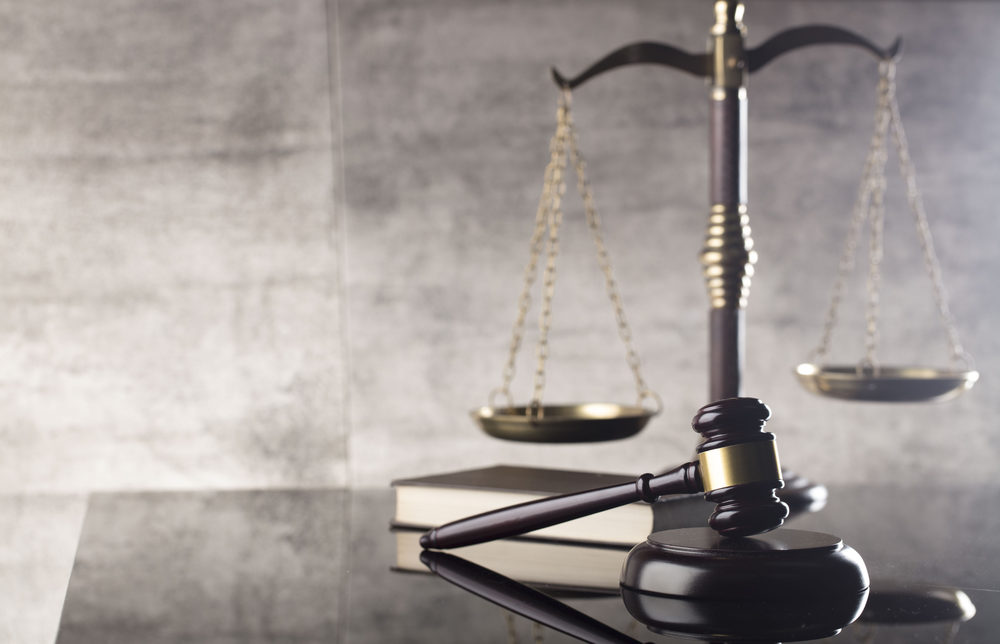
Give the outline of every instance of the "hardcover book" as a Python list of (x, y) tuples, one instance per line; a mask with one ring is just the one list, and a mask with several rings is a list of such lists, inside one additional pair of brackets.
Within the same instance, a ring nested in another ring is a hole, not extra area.
[[(547, 497), (632, 482), (637, 476), (616, 474), (505, 465), (488, 467), (393, 481), (397, 502), (392, 526), (424, 530), (470, 516), (512, 505)], [(704, 525), (714, 506), (704, 501), (701, 494), (666, 497), (652, 504), (637, 502), (528, 533), (529, 538), (631, 546), (644, 540), (648, 534), (657, 530)]]

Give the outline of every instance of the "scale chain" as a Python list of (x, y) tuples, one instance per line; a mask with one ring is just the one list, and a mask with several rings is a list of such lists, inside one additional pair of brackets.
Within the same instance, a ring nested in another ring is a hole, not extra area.
[(547, 221), (548, 237), (546, 241), (547, 260), (543, 273), (543, 296), (539, 316), (539, 335), (536, 352), (536, 364), (533, 393), (530, 407), (533, 416), (542, 417), (541, 398), (545, 384), (545, 364), (549, 353), (548, 336), (551, 325), (552, 312), (551, 305), (554, 292), (559, 241), (558, 232), (562, 220), (561, 197), (565, 190), (566, 146), (569, 135), (569, 104), (568, 97), (564, 95), (561, 99), (557, 114), (558, 118), (555, 149), (553, 153), (555, 164), (553, 175), (553, 184), (557, 189), (549, 192), (550, 202), (547, 213)]
[(869, 178), (875, 157), (873, 146), (867, 157), (855, 202), (850, 228), (841, 255), (830, 304), (827, 310), (820, 342), (810, 358), (813, 362), (819, 362), (828, 354), (833, 332), (837, 322), (839, 306), (844, 294), (846, 278), (854, 269), (857, 244), (861, 230), (867, 220), (868, 210), (871, 195)]
[(837, 276), (833, 289), (831, 300), (826, 313), (820, 343), (813, 351), (810, 359), (814, 362), (820, 362), (828, 355), (834, 329), (838, 321), (838, 311), (846, 289), (846, 280), (854, 268), (858, 241), (862, 228), (868, 219), (875, 185), (876, 168), (883, 156), (885, 130), (883, 126), (882, 94), (880, 90), (874, 121), (875, 126), (855, 200), (850, 227), (839, 261)]
[(873, 146), (874, 158), (871, 175), (869, 176), (871, 197), (869, 205), (870, 235), (869, 260), (869, 271), (867, 286), (865, 356), (859, 367), (859, 371), (868, 370), (878, 373), (878, 364), (876, 358), (876, 351), (879, 337), (878, 324), (880, 299), (881, 267), (884, 254), (884, 227), (887, 153), (887, 134), (891, 117), (889, 110), (891, 85), (888, 71), (892, 68), (892, 62), (881, 62), (880, 67), (880, 79), (878, 89), (878, 102), (875, 138), (877, 144)]
[(621, 295), (614, 274), (609, 254), (606, 247), (601, 230), (601, 221), (595, 203), (590, 185), (585, 173), (586, 162), (577, 145), (577, 138), (571, 114), (569, 120), (569, 137), (570, 157), (576, 170), (578, 189), (584, 206), (586, 221), (591, 232), (597, 255), (597, 260), (605, 279), (605, 289), (614, 309), (619, 336), (626, 348), (626, 361), (632, 372), (638, 395), (637, 405), (645, 398), (652, 398), (659, 408), (663, 406), (658, 394), (649, 388), (642, 374), (640, 360), (633, 343), (633, 336), (627, 320)]
[(542, 281), (542, 300), (538, 319), (539, 327), (533, 390), (529, 411), (534, 417), (541, 417), (543, 410), (541, 400), (546, 380), (545, 368), (549, 352), (548, 336), (551, 327), (552, 309), (559, 244), (559, 229), (563, 219), (562, 200), (566, 187), (567, 159), (572, 159), (587, 222), (596, 248), (598, 264), (604, 275), (606, 292), (613, 306), (619, 335), (626, 349), (626, 360), (635, 381), (639, 405), (645, 397), (653, 399), (658, 411), (663, 408), (661, 399), (647, 384), (641, 373), (640, 361), (633, 344), (633, 338), (601, 229), (600, 220), (585, 172), (585, 161), (580, 151), (570, 110), (571, 92), (566, 88), (561, 92), (557, 112), (557, 129), (550, 142), (550, 160), (546, 168), (542, 193), (536, 215), (534, 230), (529, 245), (529, 259), (524, 272), (524, 282), (518, 302), (518, 311), (502, 376), (502, 385), (490, 393), (490, 406), (494, 406), (496, 394), (506, 397), (508, 408), (514, 408), (510, 389), (515, 373), (516, 357), (524, 338), (524, 325), (531, 302), (530, 293), (538, 272), (538, 264), (543, 248), (547, 252)]
[(812, 360), (817, 363), (828, 354), (833, 330), (837, 322), (839, 305), (844, 294), (846, 278), (853, 269), (859, 234), (866, 221), (870, 224), (869, 267), (867, 286), (865, 356), (857, 367), (859, 372), (869, 370), (877, 374), (876, 350), (878, 345), (879, 300), (884, 242), (886, 167), (888, 156), (888, 138), (891, 133), (899, 159), (900, 171), (906, 187), (906, 196), (917, 230), (936, 305), (947, 334), (953, 362), (965, 362), (970, 369), (973, 360), (962, 348), (954, 318), (950, 310), (922, 199), (916, 183), (916, 175), (902, 123), (896, 96), (895, 60), (884, 60), (879, 63), (878, 98), (875, 119), (875, 128), (867, 157), (847, 239), (842, 254), (830, 305), (828, 309), (820, 342), (812, 354)]
[[(536, 278), (538, 262), (544, 243), (544, 235), (547, 229), (549, 213), (552, 203), (552, 193), (564, 190), (564, 184), (556, 183), (555, 176), (559, 161), (559, 152), (564, 134), (563, 128), (558, 127), (550, 142), (550, 160), (545, 170), (542, 192), (536, 213), (535, 226), (529, 244), (529, 260), (525, 268), (523, 286), (518, 301), (518, 310), (512, 333), (512, 337), (502, 375), (502, 385), (491, 392), (489, 403), (493, 407), (496, 394), (502, 394), (506, 399), (508, 408), (513, 408), (513, 400), (510, 389), (516, 370), (516, 357), (523, 340), (524, 325), (531, 302), (531, 290)], [(556, 117), (561, 120), (561, 116)]]
[(932, 286), (932, 293), (948, 338), (952, 362), (965, 362), (970, 369), (972, 358), (963, 348), (960, 342), (956, 323), (948, 303), (947, 293), (943, 284), (940, 265), (934, 246), (921, 194), (917, 186), (915, 168), (911, 158), (907, 139), (900, 116), (895, 83), (895, 68), (892, 64), (887, 74), (889, 85), (889, 113), (893, 137), (899, 159), (900, 172), (906, 188), (906, 197), (912, 213), (920, 242), (926, 267)]

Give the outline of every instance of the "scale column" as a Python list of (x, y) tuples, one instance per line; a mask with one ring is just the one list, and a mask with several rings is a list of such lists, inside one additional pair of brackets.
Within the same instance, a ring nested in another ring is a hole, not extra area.
[(747, 71), (745, 51), (745, 28), (742, 21), (745, 6), (736, 0), (719, 0), (714, 4), (716, 19), (710, 37), (711, 62), (710, 75), (710, 152), (709, 195), (711, 207), (705, 245), (700, 256), (710, 299), (710, 399), (715, 400), (740, 396), (744, 359), (744, 316), (756, 254), (750, 232), (747, 210)]

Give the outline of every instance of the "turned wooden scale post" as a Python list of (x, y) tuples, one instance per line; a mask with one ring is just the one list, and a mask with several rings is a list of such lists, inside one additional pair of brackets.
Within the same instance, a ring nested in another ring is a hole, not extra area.
[(715, 0), (715, 22), (710, 33), (710, 48), (703, 68), (709, 87), (709, 218), (704, 246), (700, 256), (710, 301), (709, 330), (709, 400), (718, 400), (742, 395), (743, 385), (745, 330), (745, 311), (757, 256), (750, 230), (747, 201), (748, 76), (777, 56), (800, 47), (821, 44), (850, 44), (864, 47), (883, 60), (893, 59), (898, 53), (900, 44), (898, 40), (888, 49), (882, 50), (852, 32), (829, 26), (806, 26), (780, 33), (755, 49), (747, 49), (743, 22), (744, 4), (741, 0)]
[(716, 21), (711, 31), (712, 44), (709, 70), (710, 102), (709, 139), (709, 195), (710, 211), (705, 244), (700, 256), (710, 300), (709, 330), (709, 400), (741, 396), (744, 364), (744, 316), (754, 264), (757, 258), (750, 232), (747, 208), (747, 79), (742, 2), (715, 2)]

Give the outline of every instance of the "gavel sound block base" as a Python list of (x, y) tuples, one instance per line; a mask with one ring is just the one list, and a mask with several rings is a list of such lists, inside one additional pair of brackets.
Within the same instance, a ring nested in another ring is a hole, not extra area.
[(633, 549), (626, 560), (621, 577), (623, 600), (630, 613), (654, 631), (700, 635), (796, 639), (832, 636), (859, 616), (867, 599), (870, 579), (861, 556), (837, 537), (823, 533), (785, 529), (747, 538), (724, 538), (708, 528), (685, 528), (654, 533)]

